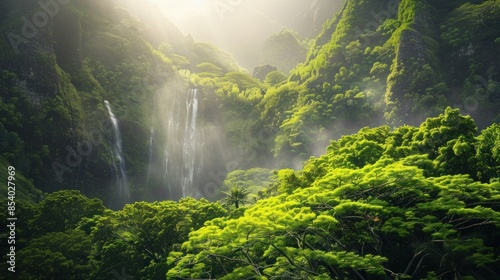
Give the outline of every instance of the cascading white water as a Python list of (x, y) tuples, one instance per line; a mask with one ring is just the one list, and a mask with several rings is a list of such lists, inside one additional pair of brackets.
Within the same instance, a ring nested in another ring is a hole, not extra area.
[[(114, 131), (113, 152), (112, 151), (113, 158), (112, 162), (114, 170), (116, 175), (116, 179), (119, 193), (120, 196), (129, 199), (130, 195), (127, 176), (126, 173), (126, 167), (122, 149), (122, 141), (118, 123), (118, 120), (115, 116), (112, 110), (109, 102), (106, 99), (104, 102), (107, 108)], [(116, 161), (118, 162), (118, 166), (116, 165)]]
[(170, 169), (169, 162), (169, 157), (168, 150), (169, 149), (165, 148), (163, 158), (163, 175), (162, 177), (163, 185), (166, 186), (170, 195), (172, 192), (172, 186), (169, 182), (170, 175), (169, 172), (169, 167)]
[(151, 127), (150, 130), (149, 146), (148, 147), (149, 150), (148, 155), (148, 159), (149, 165), (151, 165), (153, 160), (153, 146), (154, 132), (155, 132), (153, 127)]
[(150, 130), (150, 135), (148, 149), (148, 164), (147, 179), (147, 183), (149, 183), (149, 178), (150, 180), (152, 170), (153, 162), (154, 140), (154, 134), (155, 132), (154, 127), (151, 127)]
[(189, 95), (186, 101), (186, 118), (184, 134), (183, 149), (184, 171), (183, 177), (182, 192), (184, 198), (188, 191), (192, 187), (194, 178), (195, 168), (195, 161), (197, 142), (196, 144), (197, 136), (197, 131), (196, 129), (197, 125), (198, 103), (198, 91), (195, 89), (189, 91)]
[[(198, 196), (198, 191), (195, 189), (202, 166), (201, 153), (201, 146), (203, 143), (203, 133), (198, 124), (199, 102), (199, 94), (197, 89), (190, 89), (187, 94), (181, 98), (175, 97), (169, 109), (166, 131), (167, 131), (167, 143), (165, 147), (164, 154), (163, 173), (164, 183), (171, 194), (171, 198), (191, 196)], [(186, 102), (182, 102), (184, 98)]]

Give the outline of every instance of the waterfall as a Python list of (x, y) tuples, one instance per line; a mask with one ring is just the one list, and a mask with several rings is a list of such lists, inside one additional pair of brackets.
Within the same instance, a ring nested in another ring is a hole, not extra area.
[(126, 168), (122, 150), (122, 141), (118, 123), (117, 119), (112, 111), (110, 104), (106, 99), (104, 102), (107, 108), (113, 128), (114, 133), (113, 150), (112, 154), (113, 156), (112, 161), (113, 167), (115, 172), (119, 195), (122, 198), (128, 199), (130, 196), (128, 182), (126, 172)]
[(172, 194), (172, 186), (169, 182), (170, 177), (169, 170), (170, 166), (169, 165), (169, 158), (168, 149), (166, 149), (164, 150), (163, 165), (163, 174), (162, 178), (163, 184), (168, 189), (168, 193), (171, 194)]
[(148, 149), (149, 150), (148, 155), (148, 161), (150, 166), (152, 165), (153, 157), (153, 145), (154, 133), (154, 129), (152, 126), (150, 129), (150, 135)]
[(151, 127), (150, 130), (150, 135), (148, 145), (148, 168), (147, 172), (146, 183), (149, 183), (150, 178), (152, 174), (153, 159), (154, 143), (154, 127)]
[(164, 183), (170, 194), (170, 199), (180, 198), (188, 196), (198, 196), (197, 186), (200, 173), (202, 168), (201, 147), (203, 144), (203, 132), (200, 128), (198, 123), (199, 103), (199, 94), (197, 89), (191, 89), (181, 98), (175, 97), (169, 109), (166, 125), (167, 141), (164, 152), (163, 173)]
[(195, 88), (195, 90), (190, 90), (188, 98), (186, 101), (186, 118), (184, 134), (183, 147), (184, 172), (188, 174), (183, 174), (182, 193), (183, 197), (185, 197), (188, 191), (192, 189), (195, 171), (195, 164), (197, 132), (196, 128), (197, 128), (198, 100), (198, 92)]

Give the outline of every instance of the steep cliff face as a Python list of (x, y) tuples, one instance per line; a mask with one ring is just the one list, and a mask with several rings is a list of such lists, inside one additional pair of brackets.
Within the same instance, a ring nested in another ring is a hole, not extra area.
[[(400, 0), (385, 1), (371, 0), (367, 1), (346, 1), (340, 13), (326, 23), (322, 32), (316, 39), (308, 54), (306, 62), (293, 69), (288, 84), (267, 93), (262, 117), (280, 125), (275, 148), (275, 156), (286, 158), (310, 154), (319, 140), (355, 131), (360, 127), (385, 123), (392, 125), (417, 124), (428, 117), (437, 115), (447, 106), (460, 107), (464, 113), (473, 115), (482, 128), (499, 118), (500, 102), (498, 84), (500, 80), (499, 41), (499, 1), (454, 2), (417, 0)], [(305, 108), (314, 104), (314, 113)], [(286, 114), (277, 114), (275, 107)], [(279, 139), (296, 139), (283, 142)]]
[[(441, 21), (440, 30), (442, 41), (441, 55), (443, 64), (443, 72), (446, 77), (447, 85), (452, 89), (448, 93), (449, 99), (454, 100), (453, 104), (461, 108), (474, 117), (480, 127), (486, 127), (494, 118), (498, 123), (498, 106), (500, 83), (500, 58), (498, 54), (500, 50), (500, 18), (499, 14), (500, 6), (499, 1), (471, 1), (462, 5), (458, 5)], [(459, 96), (458, 100), (452, 98)]]
[(67, 6), (62, 6), (58, 14), (54, 17), (52, 27), (54, 47), (54, 52), (56, 56), (58, 65), (67, 73), (74, 74), (79, 70), (83, 68), (82, 45), (83, 34), (82, 25), (82, 19), (80, 14), (76, 11), (72, 10)]
[(301, 12), (298, 13), (290, 24), (290, 28), (298, 32), (302, 37), (307, 38), (314, 38), (321, 32), (323, 24), (332, 17), (333, 14), (340, 10), (343, 5), (343, 1), (317, 0), (311, 2), (308, 6), (304, 5)]
[(440, 58), (436, 55), (439, 51), (439, 35), (436, 20), (437, 15), (433, 12), (433, 8), (425, 1), (401, 1), (398, 19), (400, 26), (392, 37), (396, 54), (396, 57), (391, 67), (391, 73), (388, 78), (386, 97), (386, 119), (393, 124), (415, 124), (419, 123), (429, 116), (436, 115), (445, 108), (447, 103), (444, 97), (446, 88), (440, 72)]

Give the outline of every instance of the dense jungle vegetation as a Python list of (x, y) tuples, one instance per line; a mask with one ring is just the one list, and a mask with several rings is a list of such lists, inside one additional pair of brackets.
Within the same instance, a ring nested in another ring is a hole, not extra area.
[[(348, 0), (325, 22), (319, 34), (302, 34), (288, 28), (270, 37), (263, 46), (261, 64), (250, 71), (241, 67), (233, 56), (208, 42), (199, 42), (179, 30), (150, 3), (144, 3), (146, 13), (125, 8), (121, 0), (100, 1), (96, 0), (52, 1), (51, 11), (30, 0), (2, 2), (0, 12), (0, 197), (5, 210), (0, 213), (1, 221), (8, 221), (7, 203), (15, 201), (16, 227), (16, 272), (6, 274), (9, 279), (416, 279), (495, 279), (500, 277), (500, 1)], [(172, 201), (165, 189), (160, 170), (169, 128), (167, 104), (184, 97), (191, 88), (200, 93), (198, 123), (203, 131), (200, 175), (195, 196)], [(118, 160), (112, 153), (117, 138), (105, 100), (112, 106), (119, 125), (130, 196), (119, 202), (115, 179)], [(5, 226), (0, 233), (2, 252), (11, 250)], [(8, 181), (16, 181), (16, 198), (8, 196)], [(0, 266), (5, 272), (9, 266), (5, 252)], [(43, 11), (48, 14), (46, 22), (35, 16)]]

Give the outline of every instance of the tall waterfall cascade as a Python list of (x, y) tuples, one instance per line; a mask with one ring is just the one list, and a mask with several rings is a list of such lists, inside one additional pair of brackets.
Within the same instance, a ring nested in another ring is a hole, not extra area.
[(184, 96), (175, 96), (168, 109), (167, 119), (165, 123), (166, 127), (166, 142), (163, 154), (163, 178), (164, 184), (173, 199), (189, 196), (198, 197), (199, 193), (197, 189), (197, 185), (199, 181), (199, 176), (203, 168), (201, 151), (204, 143), (203, 131), (199, 123), (199, 94), (197, 89), (190, 89)]
[(112, 164), (113, 170), (116, 176), (116, 182), (118, 189), (118, 193), (121, 198), (129, 198), (130, 194), (126, 170), (125, 160), (123, 154), (121, 133), (120, 133), (118, 120), (112, 110), (109, 102), (106, 99), (104, 102), (109, 114), (110, 120), (112, 124), (114, 133), (112, 149)]
[(153, 127), (151, 127), (150, 130), (150, 135), (148, 145), (148, 162), (150, 166), (152, 163), (153, 158), (154, 140), (154, 135), (155, 131)]
[(148, 162), (147, 179), (147, 183), (149, 183), (149, 180), (151, 176), (153, 164), (154, 147), (154, 143), (155, 131), (154, 127), (151, 127), (150, 130), (150, 134), (148, 144)]

